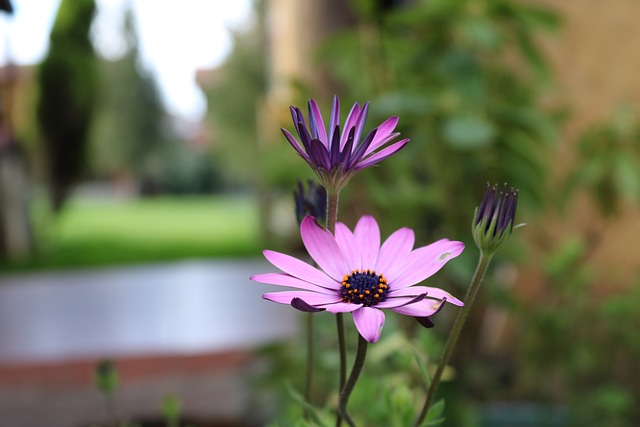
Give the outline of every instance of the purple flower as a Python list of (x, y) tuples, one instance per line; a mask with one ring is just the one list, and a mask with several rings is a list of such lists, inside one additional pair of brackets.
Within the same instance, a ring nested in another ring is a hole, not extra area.
[(423, 247), (412, 250), (414, 243), (414, 232), (408, 228), (402, 228), (394, 232), (381, 246), (379, 226), (372, 216), (363, 216), (358, 222), (353, 232), (341, 223), (337, 223), (335, 236), (318, 224), (313, 217), (308, 216), (303, 221), (300, 228), (302, 240), (308, 252), (320, 269), (289, 255), (269, 250), (263, 252), (266, 258), (283, 272), (254, 275), (250, 279), (263, 283), (289, 287), (297, 290), (266, 293), (262, 298), (279, 303), (288, 304), (302, 311), (328, 311), (332, 313), (351, 312), (358, 331), (369, 342), (378, 342), (385, 318), (383, 309), (390, 309), (398, 313), (415, 317), (425, 326), (430, 326), (429, 317), (438, 312), (446, 301), (462, 307), (462, 302), (445, 291), (438, 288), (416, 285), (440, 270), (447, 261), (459, 255), (464, 249), (463, 243), (444, 239)]
[(309, 126), (307, 127), (302, 111), (296, 107), (290, 107), (294, 125), (299, 138), (297, 140), (287, 129), (281, 129), (285, 137), (296, 151), (312, 168), (327, 190), (337, 192), (345, 186), (354, 174), (360, 170), (373, 165), (396, 152), (405, 146), (410, 139), (403, 139), (383, 148), (399, 136), (399, 132), (393, 132), (398, 122), (398, 117), (391, 117), (370, 132), (361, 140), (369, 105), (368, 101), (362, 108), (356, 102), (349, 112), (341, 132), (340, 123), (340, 102), (336, 95), (333, 104), (328, 132), (325, 126), (317, 103), (311, 98), (308, 103), (308, 112)]

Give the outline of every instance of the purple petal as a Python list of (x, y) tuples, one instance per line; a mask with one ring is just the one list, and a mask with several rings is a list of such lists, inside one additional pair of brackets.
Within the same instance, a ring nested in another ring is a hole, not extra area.
[(388, 297), (409, 296), (415, 296), (423, 294), (427, 294), (427, 298), (437, 299), (440, 300), (445, 299), (451, 304), (459, 306), (464, 306), (463, 302), (449, 293), (439, 288), (423, 286), (411, 286), (401, 289), (396, 289), (392, 288), (389, 292)]
[(331, 295), (321, 294), (313, 292), (303, 291), (283, 291), (279, 292), (264, 293), (262, 298), (275, 302), (285, 304), (291, 304), (293, 298), (300, 298), (308, 304), (316, 306), (340, 302), (338, 294)]
[(313, 284), (329, 289), (337, 289), (341, 285), (332, 279), (323, 272), (312, 266), (300, 260), (289, 255), (269, 250), (265, 250), (263, 253), (266, 259), (276, 267), (288, 274)]
[(409, 141), (409, 139), (404, 139), (400, 141), (391, 145), (368, 157), (360, 161), (361, 162), (354, 167), (355, 172), (373, 165), (390, 156), (404, 147)]
[[(356, 166), (364, 156), (376, 134), (376, 129), (372, 130), (358, 146), (356, 150), (352, 154), (352, 156), (347, 165), (347, 168), (350, 169), (354, 168), (355, 164)], [(357, 139), (354, 141), (358, 141)]]
[(358, 119), (355, 125), (356, 130), (354, 138), (355, 144), (358, 144), (361, 138), (368, 112), (369, 102), (366, 102), (363, 107), (359, 114)]
[(391, 288), (397, 290), (413, 285), (422, 281), (431, 276), (441, 269), (449, 260), (458, 256), (464, 250), (464, 245), (462, 242), (450, 241), (440, 243), (431, 245), (414, 250), (409, 256), (409, 264), (405, 265), (405, 269), (400, 271), (393, 277), (388, 277)]
[(406, 227), (398, 230), (391, 234), (382, 245), (380, 249), (375, 268), (375, 271), (379, 274), (387, 275), (392, 266), (396, 264), (398, 260), (402, 259), (408, 255), (411, 251), (415, 241), (414, 231)]
[(352, 312), (357, 310), (362, 307), (362, 304), (346, 303), (342, 302), (338, 302), (338, 303), (321, 306), (329, 312), (333, 313)]
[(369, 342), (376, 342), (379, 340), (385, 320), (385, 316), (382, 310), (369, 307), (362, 307), (362, 308), (353, 312), (353, 320), (358, 331), (363, 338)]
[(331, 169), (331, 163), (330, 159), (329, 154), (326, 147), (320, 140), (316, 139), (312, 139), (310, 143), (310, 147), (309, 156), (313, 162), (316, 166), (321, 167), (328, 171), (332, 170)]
[(348, 136), (352, 128), (354, 128), (360, 113), (360, 107), (358, 103), (355, 103), (352, 107), (346, 119), (340, 146), (340, 149), (343, 150), (345, 144), (346, 144)]
[(353, 234), (345, 224), (338, 222), (336, 225), (336, 233), (335, 235), (336, 241), (341, 251), (344, 255), (348, 266), (349, 272), (361, 269), (361, 257), (359, 247)]
[(306, 152), (305, 153), (304, 149), (288, 130), (281, 128), (281, 130), (285, 137), (293, 148), (294, 148), (299, 155), (309, 163), (310, 159)]
[(368, 215), (364, 215), (359, 220), (354, 230), (354, 236), (357, 243), (361, 259), (361, 269), (373, 269), (375, 268), (379, 250), (380, 248), (380, 231), (377, 223), (373, 217)]
[[(377, 149), (385, 145), (393, 140), (401, 134), (398, 132), (389, 134), (386, 138), (379, 138), (378, 133), (370, 145), (363, 157), (366, 158), (370, 155)], [(375, 141), (375, 146), (374, 144)]]
[[(338, 97), (334, 95), (334, 98), (331, 112), (330, 121), (330, 132), (331, 132), (329, 141), (333, 141), (335, 135), (334, 131), (337, 126), (339, 126), (340, 114), (340, 102)], [(338, 149), (340, 149), (339, 142), (339, 134), (338, 137)]]
[(320, 140), (328, 150), (329, 147), (327, 137), (326, 131), (322, 116), (320, 112), (319, 108), (314, 99), (310, 99), (308, 104), (309, 108), (309, 119), (312, 131), (312, 136)]
[(354, 128), (351, 128), (348, 135), (346, 143), (342, 149), (340, 156), (339, 161), (343, 166), (343, 170), (346, 165), (350, 162), (354, 140), (353, 136), (355, 132)]
[(333, 295), (336, 293), (336, 289), (333, 290), (324, 288), (307, 282), (303, 280), (293, 277), (287, 274), (277, 273), (268, 273), (264, 274), (253, 275), (250, 279), (257, 282), (262, 283), (280, 286), (284, 286), (306, 290), (320, 293)]
[(290, 106), (290, 111), (294, 125), (299, 134), (299, 132), (298, 127), (301, 122), (302, 126), (306, 128), (306, 124), (304, 118), (304, 117), (300, 109), (296, 107)]
[(332, 140), (330, 141), (329, 158), (330, 156), (331, 170), (332, 170), (339, 164), (341, 160), (340, 149), (339, 145), (340, 131), (339, 126), (336, 126), (335, 130), (332, 133)]
[(434, 327), (435, 325), (431, 319), (430, 317), (415, 317), (416, 320), (424, 327), (429, 329)]
[(427, 317), (432, 315), (439, 311), (441, 307), (444, 303), (444, 301), (437, 301), (426, 299), (412, 304), (394, 308), (392, 310), (400, 314), (417, 317)]
[[(398, 116), (395, 116), (388, 119), (384, 122), (378, 126), (376, 136), (372, 142), (370, 148), (367, 153), (371, 152), (383, 145), (388, 141), (399, 120)], [(395, 136), (399, 135), (399, 133), (395, 133)]]
[(312, 313), (322, 311), (325, 309), (321, 308), (315, 307), (307, 303), (303, 300), (300, 298), (296, 297), (292, 299), (291, 304), (292, 307), (300, 311)]
[(301, 235), (304, 245), (308, 252), (317, 264), (332, 278), (339, 282), (341, 282), (344, 275), (350, 272), (340, 249), (334, 237), (329, 231), (318, 225), (313, 217), (307, 216), (303, 221), (300, 228)]
[[(308, 131), (304, 123), (304, 119), (294, 122), (295, 127), (298, 134), (300, 138), (300, 141), (308, 154), (310, 151), (311, 136)], [(302, 113), (300, 113), (300, 117), (302, 117)]]

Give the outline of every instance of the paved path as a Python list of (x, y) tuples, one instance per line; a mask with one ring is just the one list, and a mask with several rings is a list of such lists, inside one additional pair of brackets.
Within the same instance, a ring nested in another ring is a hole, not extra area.
[(0, 277), (0, 363), (63, 360), (90, 356), (177, 353), (192, 354), (254, 347), (258, 344), (289, 336), (295, 332), (295, 313), (287, 308), (262, 300), (261, 294), (274, 288), (247, 280), (252, 273), (274, 271), (273, 267), (262, 261), (219, 260), (215, 261), (194, 261), (148, 266), (7, 276)]
[(252, 273), (274, 271), (273, 267), (262, 261), (217, 260), (213, 261), (191, 261), (157, 265), (21, 275), (0, 276), (0, 425), (4, 427), (64, 427), (85, 425), (103, 420), (102, 400), (92, 383), (93, 365), (102, 357), (108, 356), (116, 360), (122, 378), (118, 394), (121, 412), (128, 417), (158, 415), (161, 397), (175, 392), (182, 399), (186, 412), (199, 417), (223, 419), (236, 418), (258, 413), (247, 377), (255, 361), (249, 356), (249, 351), (262, 343), (289, 338), (296, 333), (297, 317), (294, 310), (262, 300), (261, 293), (274, 288), (247, 280)]

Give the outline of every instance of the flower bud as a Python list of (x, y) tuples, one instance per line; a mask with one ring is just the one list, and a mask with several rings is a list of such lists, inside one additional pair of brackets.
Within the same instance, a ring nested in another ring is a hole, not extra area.
[(322, 185), (316, 184), (313, 180), (308, 180), (306, 189), (302, 182), (298, 181), (297, 189), (294, 192), (295, 212), (298, 223), (299, 225), (308, 214), (314, 217), (323, 224), (326, 218), (327, 202), (327, 193), (325, 189)]
[(487, 182), (487, 188), (479, 206), (476, 208), (472, 228), (474, 240), (479, 249), (487, 255), (493, 255), (502, 244), (508, 240), (512, 233), (515, 217), (518, 199), (518, 190), (504, 184), (501, 190), (498, 190), (497, 185), (491, 185)]

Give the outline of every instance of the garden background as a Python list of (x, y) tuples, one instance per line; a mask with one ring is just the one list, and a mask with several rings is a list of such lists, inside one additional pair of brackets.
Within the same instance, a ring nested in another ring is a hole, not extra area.
[[(421, 245), (445, 236), (467, 243), (466, 252), (431, 280), (460, 296), (472, 273), (477, 255), (469, 232), (473, 212), (488, 182), (507, 182), (521, 191), (517, 222), (525, 223), (495, 261), (452, 362), (455, 369), (445, 385), (446, 426), (584, 425), (631, 426), (640, 423), (640, 339), (637, 334), (640, 261), (634, 244), (640, 237), (640, 53), (632, 47), (640, 40), (639, 3), (629, 0), (596, 1), (434, 0), (392, 1), (255, 1), (250, 24), (234, 29), (232, 49), (221, 67), (199, 70), (195, 77), (206, 97), (208, 110), (197, 124), (167, 113), (153, 75), (140, 64), (135, 20), (127, 13), (120, 28), (128, 49), (117, 61), (98, 57), (90, 38), (95, 2), (62, 0), (52, 29), (49, 52), (40, 65), (16, 66), (3, 57), (0, 128), (0, 291), (30, 284), (28, 277), (37, 277), (40, 288), (61, 280), (59, 275), (81, 271), (83, 280), (128, 269), (147, 266), (150, 275), (174, 265), (233, 265), (242, 278), (261, 271), (241, 270), (259, 258), (263, 247), (286, 252), (301, 249), (291, 196), (297, 182), (313, 176), (280, 134), (280, 127), (291, 129), (288, 105), (302, 106), (312, 96), (326, 113), (335, 93), (344, 103), (371, 101), (367, 130), (391, 115), (400, 116), (399, 130), (412, 140), (403, 151), (355, 177), (343, 194), (340, 219), (351, 227), (364, 212), (380, 218), (383, 236), (404, 225), (414, 229)], [(131, 395), (155, 395), (143, 387), (169, 375), (166, 392), (181, 394), (185, 412), (212, 419), (224, 417), (249, 425), (286, 413), (295, 418), (299, 406), (288, 403), (284, 380), (300, 387), (301, 358), (296, 331), (287, 330), (272, 339), (192, 351), (177, 347), (157, 353), (80, 354), (60, 360), (0, 359), (0, 394), (19, 397), (22, 421), (36, 404), (49, 408), (53, 420), (62, 412), (77, 424), (101, 421), (84, 413), (81, 402), (100, 405), (99, 393), (77, 397), (82, 389), (91, 390), (91, 369), (101, 356), (112, 356), (122, 368), (122, 412), (129, 417), (150, 417), (151, 407)], [(387, 412), (392, 412), (394, 399), (409, 399), (415, 385), (412, 345), (424, 350), (435, 361), (455, 311), (446, 309), (435, 329), (427, 331), (390, 319), (369, 370), (384, 368), (393, 373), (383, 387)], [(188, 380), (195, 373), (220, 384), (223, 371), (242, 397), (231, 414), (221, 412)], [(0, 339), (18, 339), (8, 311), (0, 312)], [(202, 274), (214, 292), (233, 292), (233, 283), (218, 283), (215, 270)], [(352, 399), (354, 407), (378, 390), (364, 379)], [(317, 361), (318, 372), (334, 372), (335, 360), (329, 355)], [(45, 402), (53, 390), (81, 403)], [(262, 321), (255, 312), (230, 320), (253, 325)], [(218, 328), (207, 317), (194, 318), (200, 329)], [(254, 284), (257, 307), (267, 286)], [(319, 385), (316, 398), (322, 402), (331, 387)], [(373, 410), (366, 425), (383, 425)], [(10, 311), (32, 319), (27, 301), (24, 309)], [(152, 322), (138, 329), (153, 335)], [(209, 369), (225, 359), (217, 375)], [(92, 317), (85, 309), (74, 321)], [(405, 425), (401, 413), (394, 425)], [(137, 280), (120, 279), (134, 287)]]

